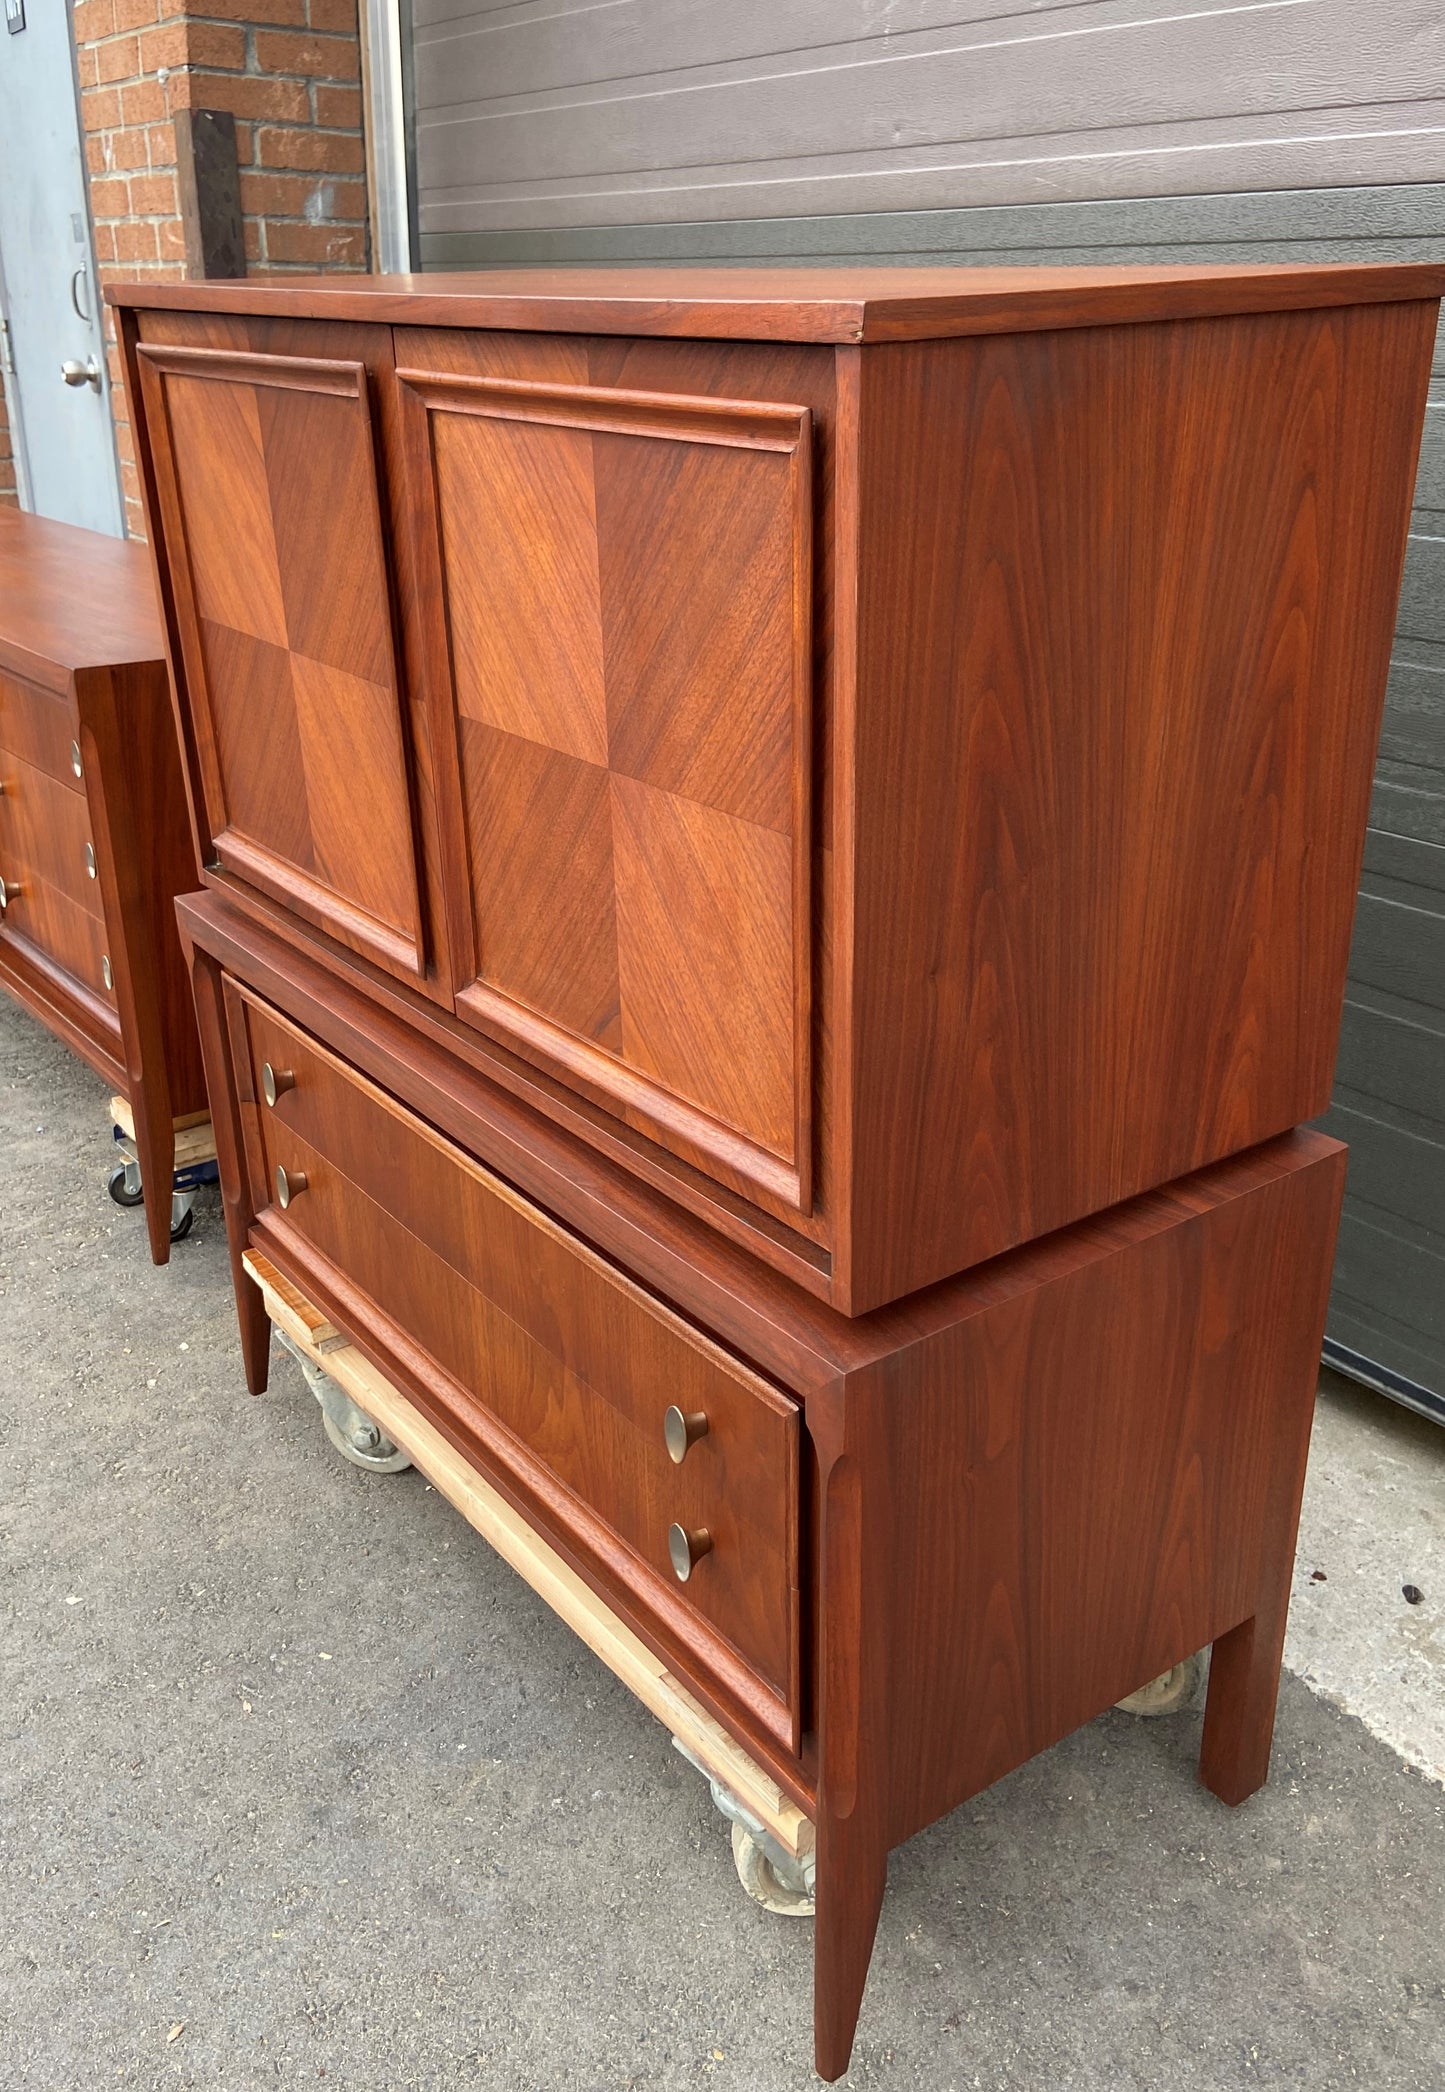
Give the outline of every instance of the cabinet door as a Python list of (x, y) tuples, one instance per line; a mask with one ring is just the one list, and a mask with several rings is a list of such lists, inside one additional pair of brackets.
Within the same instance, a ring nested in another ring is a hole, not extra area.
[(365, 365), (361, 363), (143, 343), (138, 349), (207, 824), (220, 866), (403, 978), (421, 975), (425, 964), (416, 847)]
[[(810, 1209), (809, 972), (810, 411), (800, 406), (410, 368), (398, 371), (413, 510), (425, 518), (437, 586), (430, 656), (439, 739), (456, 746), (457, 837), (466, 859), (458, 887), (459, 1013), (659, 1140), (805, 1214)], [(403, 363), (425, 336), (402, 344)]]

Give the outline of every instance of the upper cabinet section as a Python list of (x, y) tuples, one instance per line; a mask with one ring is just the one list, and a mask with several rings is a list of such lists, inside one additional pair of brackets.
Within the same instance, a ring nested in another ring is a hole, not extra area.
[(587, 344), (420, 334), (399, 337), (397, 372), (408, 479), (424, 526), (439, 618), (427, 653), (437, 747), (453, 746), (464, 876), (454, 883), (457, 1009), (469, 1021), (627, 1113), (632, 1123), (800, 1213), (810, 1207), (810, 923), (812, 414), (804, 403), (594, 383)]
[(385, 559), (367, 371), (361, 362), (196, 345), (175, 338), (139, 345), (139, 365), (190, 705), (189, 721), (211, 843), (220, 866), (404, 979), (422, 974), (425, 960), (405, 734)]
[[(140, 455), (162, 492), (156, 533), (184, 647), (183, 714), (209, 765), (205, 790), (228, 893), (269, 892), (369, 957), (419, 951), (402, 742), (412, 745), (429, 951), (422, 1003), (385, 983), (386, 1008), (445, 1037), (461, 1085), (487, 1080), (650, 1186), (849, 1314), (860, 1314), (1271, 1138), (1326, 1108), (1441, 283), (1437, 268), (516, 273), (445, 279), (169, 285), (123, 292), (123, 334), (146, 371)], [(405, 636), (407, 710), (397, 713), (382, 538)], [(379, 508), (365, 395), (370, 391), (384, 468)], [(187, 358), (161, 341), (233, 351)]]

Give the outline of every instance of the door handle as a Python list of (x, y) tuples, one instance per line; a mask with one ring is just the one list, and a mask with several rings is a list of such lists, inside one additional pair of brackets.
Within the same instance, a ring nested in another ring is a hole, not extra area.
[(100, 366), (93, 354), (85, 364), (71, 358), (61, 363), (61, 374), (66, 386), (77, 387), (88, 384), (98, 393), (102, 390), (102, 376)]
[(81, 306), (78, 292), (79, 286), (86, 280), (86, 267), (82, 265), (73, 272), (70, 284), (70, 294), (73, 308), (77, 317), (87, 324), (92, 324), (93, 315)]

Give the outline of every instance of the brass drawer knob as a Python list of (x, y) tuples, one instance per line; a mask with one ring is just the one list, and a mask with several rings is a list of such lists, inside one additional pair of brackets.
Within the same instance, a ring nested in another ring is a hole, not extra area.
[(685, 1413), (675, 1404), (667, 1409), (664, 1419), (664, 1436), (667, 1452), (674, 1463), (681, 1464), (691, 1446), (709, 1432), (709, 1420), (703, 1411)]
[(86, 869), (88, 876), (92, 879), (97, 878), (97, 860), (94, 845), (88, 842), (85, 846), (84, 855)]
[(73, 739), (69, 746), (70, 762), (73, 773), (77, 778), (81, 778), (83, 774), (82, 756), (78, 742)]
[(274, 1109), (281, 1094), (295, 1086), (295, 1073), (288, 1070), (276, 1070), (269, 1061), (262, 1064), (261, 1084), (264, 1101), (268, 1107)]
[(101, 965), (102, 980), (108, 992), (113, 989), (113, 970), (108, 954), (102, 954)]
[(10, 882), (0, 879), (0, 914), (9, 903), (21, 897), (23, 892), (22, 886), (15, 882)]
[(275, 1174), (276, 1197), (283, 1210), (288, 1208), (294, 1197), (307, 1188), (308, 1180), (306, 1173), (296, 1171), (288, 1172), (284, 1167), (278, 1165)]
[(669, 1527), (668, 1546), (671, 1565), (679, 1581), (687, 1583), (699, 1561), (712, 1550), (713, 1543), (711, 1533), (705, 1528), (687, 1529), (675, 1522)]

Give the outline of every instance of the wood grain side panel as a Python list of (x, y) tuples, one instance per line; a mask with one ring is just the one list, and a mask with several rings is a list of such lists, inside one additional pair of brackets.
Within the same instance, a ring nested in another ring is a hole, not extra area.
[(1252, 1144), (1324, 1109), (1328, 1092), (1434, 315), (1421, 304), (871, 350), (863, 355), (852, 1181), (855, 1312)]
[(1272, 1159), (1262, 1183), (1230, 1193), (1224, 1170), (1199, 1179), (1203, 1210), (1139, 1230), (1129, 1245), (1096, 1252), (1050, 1281), (1009, 1294), (849, 1382), (846, 1451), (863, 1468), (861, 1608), (863, 1703), (857, 1714), (859, 1777), (885, 1795), (886, 1843), (894, 1844), (1203, 1645), (1285, 1596), (1344, 1171), (1345, 1150), (1332, 1143)]

